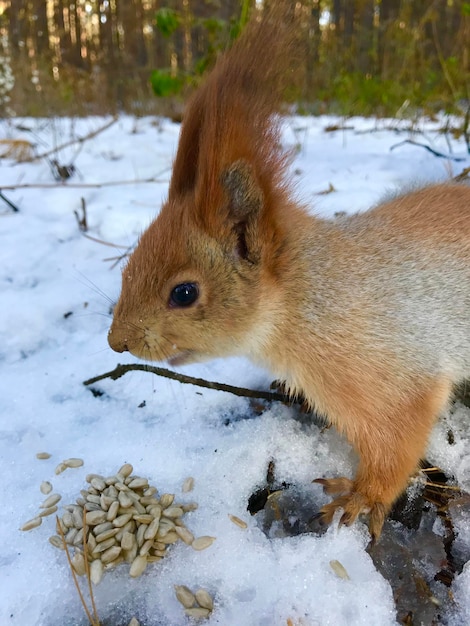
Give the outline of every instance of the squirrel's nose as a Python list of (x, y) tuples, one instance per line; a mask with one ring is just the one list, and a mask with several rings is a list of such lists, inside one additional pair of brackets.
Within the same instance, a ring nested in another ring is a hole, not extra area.
[(127, 338), (121, 338), (116, 334), (113, 335), (113, 329), (111, 328), (108, 332), (108, 343), (111, 348), (115, 351), (121, 353), (129, 350), (127, 343)]

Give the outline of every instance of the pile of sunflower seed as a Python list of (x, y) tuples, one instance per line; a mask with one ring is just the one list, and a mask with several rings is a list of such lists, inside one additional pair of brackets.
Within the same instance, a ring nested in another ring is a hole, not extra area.
[[(58, 534), (49, 538), (50, 543), (60, 549), (64, 549), (64, 542), (73, 548), (72, 565), (78, 575), (85, 575), (88, 568), (85, 562), (85, 553), (89, 564), (90, 579), (96, 584), (101, 580), (104, 571), (126, 562), (130, 564), (130, 577), (139, 577), (150, 563), (159, 561), (164, 557), (168, 546), (180, 540), (198, 550), (202, 550), (210, 546), (216, 538), (207, 536), (195, 538), (182, 521), (184, 514), (197, 508), (196, 503), (176, 504), (174, 494), (165, 493), (159, 496), (156, 487), (150, 486), (147, 479), (132, 474), (133, 468), (131, 464), (124, 464), (114, 476), (106, 477), (96, 474), (87, 475), (88, 489), (83, 489), (75, 504), (65, 506), (65, 512), (58, 520)], [(187, 479), (182, 491), (191, 491), (192, 479)]]

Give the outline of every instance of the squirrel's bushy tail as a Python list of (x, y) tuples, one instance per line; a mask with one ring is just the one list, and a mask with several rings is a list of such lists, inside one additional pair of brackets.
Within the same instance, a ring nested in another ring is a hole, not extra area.
[(296, 37), (293, 16), (293, 3), (282, 0), (274, 3), (272, 8), (263, 12), (255, 12), (242, 34), (228, 51), (220, 57), (211, 73), (190, 99), (185, 114), (169, 192), (170, 199), (189, 193), (194, 195), (195, 206), (209, 206), (220, 201), (220, 174), (235, 161), (243, 159), (249, 162), (255, 171), (260, 187), (282, 185), (287, 160), (279, 142), (279, 125), (276, 115), (281, 109), (285, 85), (291, 81), (293, 58), (296, 53)]

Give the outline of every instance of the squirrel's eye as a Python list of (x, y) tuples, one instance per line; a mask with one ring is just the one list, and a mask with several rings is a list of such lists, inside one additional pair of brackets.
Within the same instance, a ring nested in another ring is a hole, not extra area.
[(194, 303), (197, 299), (199, 295), (199, 291), (197, 283), (183, 283), (174, 287), (170, 295), (170, 304), (174, 306), (183, 307), (187, 307)]

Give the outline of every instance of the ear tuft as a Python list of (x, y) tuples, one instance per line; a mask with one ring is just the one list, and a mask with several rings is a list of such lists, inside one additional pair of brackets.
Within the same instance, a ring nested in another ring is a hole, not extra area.
[(251, 216), (260, 212), (263, 202), (263, 193), (256, 181), (252, 166), (247, 162), (243, 160), (237, 160), (229, 168), (222, 173), (221, 178), (221, 182), (229, 197), (229, 209), (232, 217), (236, 220), (246, 220)]

